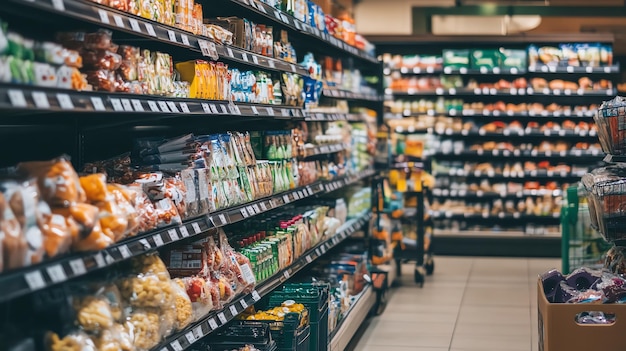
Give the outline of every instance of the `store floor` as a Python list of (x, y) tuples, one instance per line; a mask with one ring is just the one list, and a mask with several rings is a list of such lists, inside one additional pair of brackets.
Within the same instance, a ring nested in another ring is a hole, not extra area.
[(423, 288), (419, 288), (413, 281), (413, 265), (405, 264), (399, 287), (394, 289), (386, 309), (382, 315), (370, 319), (366, 328), (358, 340), (353, 340), (354, 351), (468, 351), (472, 350), (491, 351), (524, 351), (537, 350), (537, 304), (536, 293), (537, 275), (551, 268), (560, 268), (560, 259), (473, 258), (435, 257), (435, 274), (428, 278)]

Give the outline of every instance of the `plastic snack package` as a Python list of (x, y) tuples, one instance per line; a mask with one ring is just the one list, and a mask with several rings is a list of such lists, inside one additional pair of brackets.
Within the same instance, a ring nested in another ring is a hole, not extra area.
[(111, 71), (115, 71), (121, 67), (122, 63), (122, 56), (114, 52), (107, 50), (83, 50), (81, 54), (83, 58), (83, 64), (86, 70), (92, 71), (101, 70)]
[(133, 203), (137, 214), (136, 218), (138, 222), (137, 232), (141, 233), (155, 229), (157, 227), (159, 219), (159, 215), (155, 207), (144, 192), (142, 188), (137, 185), (129, 186), (129, 190), (134, 194), (134, 199)]
[(0, 192), (0, 209), (1, 213), (0, 224), (0, 231), (3, 235), (3, 240), (2, 244), (3, 254), (2, 254), (4, 270), (14, 269), (23, 267), (27, 265), (28, 243), (18, 220), (13, 213), (4, 196)]
[(111, 327), (100, 332), (98, 337), (96, 340), (96, 346), (98, 351), (134, 351), (135, 349), (134, 343), (135, 337), (133, 324), (129, 322), (122, 323), (124, 324), (116, 323)]
[(137, 351), (148, 351), (159, 343), (162, 337), (161, 332), (161, 319), (158, 310), (144, 309), (136, 309), (130, 314), (129, 321), (133, 326), (134, 336), (134, 345)]
[(120, 214), (126, 218), (126, 230), (124, 236), (133, 236), (137, 234), (140, 223), (140, 219), (133, 203), (137, 196), (134, 190), (118, 184), (107, 184), (107, 189), (117, 204), (120, 210)]
[(220, 246), (224, 254), (225, 260), (225, 264), (229, 267), (226, 269), (222, 269), (222, 271), (225, 276), (230, 275), (231, 280), (236, 280), (236, 282), (231, 285), (236, 285), (235, 293), (248, 292), (252, 290), (256, 282), (252, 268), (249, 259), (240, 253), (236, 252), (230, 245), (224, 231), (220, 228), (219, 238), (220, 236)]
[[(124, 302), (122, 298), (121, 294), (118, 288), (115, 284), (109, 284), (105, 286), (98, 289), (95, 296), (101, 296), (105, 298), (108, 302), (110, 311), (113, 318), (116, 322), (120, 322), (126, 319), (124, 308)], [(100, 284), (95, 285), (99, 286)]]
[(186, 198), (186, 194), (187, 190), (185, 184), (182, 180), (178, 174), (176, 176), (165, 178), (165, 196), (173, 201), (176, 207), (178, 213), (182, 220), (188, 218)]
[(97, 296), (87, 295), (85, 296), (74, 296), (72, 302), (76, 315), (76, 320), (80, 328), (88, 332), (97, 332), (112, 327), (115, 321), (108, 299), (103, 296)]
[(189, 168), (181, 171), (180, 176), (181, 180), (185, 187), (185, 199), (184, 201), (186, 205), (187, 217), (193, 217), (197, 216), (202, 213), (201, 208), (199, 192), (199, 182), (197, 178), (197, 172), (193, 169)]
[(212, 287), (209, 285), (208, 281), (201, 277), (189, 277), (175, 280), (175, 284), (184, 284), (185, 291), (191, 303), (193, 321), (197, 321), (208, 314), (212, 310), (220, 306), (219, 301), (219, 297), (218, 295), (216, 301), (211, 291)]
[(56, 206), (67, 207), (71, 204), (78, 202), (84, 202), (86, 199), (85, 194), (80, 185), (78, 176), (67, 157), (63, 156), (49, 161), (42, 161), (24, 162), (17, 165), (17, 171), (28, 176), (36, 177), (38, 186), (41, 193), (42, 198), (52, 206)]
[(183, 329), (196, 320), (198, 320), (194, 318), (194, 311), (192, 302), (186, 290), (185, 282), (181, 279), (174, 279), (172, 282), (174, 294), (173, 293), (174, 300), (174, 304), (176, 312), (176, 325), (179, 330)]
[(123, 298), (133, 307), (146, 308), (158, 308), (172, 301), (173, 290), (170, 281), (161, 279), (163, 275), (151, 274), (139, 274), (135, 276), (123, 279), (119, 283), (119, 287)]
[(214, 272), (221, 270), (225, 263), (225, 259), (223, 253), (217, 246), (213, 237), (209, 236), (205, 243), (204, 243), (206, 255), (206, 265), (207, 273)]
[(606, 303), (626, 303), (626, 280), (618, 276), (604, 272), (602, 278), (597, 283), (595, 287), (597, 290), (601, 291), (604, 297), (603, 302)]
[(127, 233), (128, 225), (128, 217), (118, 204), (115, 197), (109, 194), (105, 201), (97, 203), (97, 206), (99, 210), (99, 223), (104, 233), (116, 242), (124, 238)]
[(198, 208), (199, 214), (205, 214), (216, 210), (215, 209), (212, 199), (212, 187), (208, 175), (207, 168), (201, 169), (194, 169), (198, 187), (198, 196), (199, 204)]
[(158, 254), (148, 254), (133, 259), (132, 261), (133, 269), (135, 272), (143, 274), (153, 274), (158, 275), (159, 279), (163, 281), (170, 281), (170, 276), (167, 267), (161, 259)]
[[(94, 50), (100, 49), (101, 50), (106, 50), (112, 48), (113, 44), (112, 39), (112, 32), (108, 30), (101, 29), (96, 32), (84, 34), (84, 38), (83, 43), (84, 48)], [(64, 43), (64, 41), (61, 42)]]
[(104, 201), (107, 199), (108, 193), (106, 181), (106, 175), (101, 173), (86, 175), (79, 178), (80, 184), (82, 188), (85, 192), (87, 201), (91, 203), (95, 203)]
[(95, 345), (91, 338), (88, 335), (81, 331), (75, 331), (62, 338), (56, 333), (50, 333), (47, 337), (47, 343), (49, 351), (95, 351), (97, 350)]
[(181, 224), (182, 220), (173, 201), (169, 198), (165, 198), (154, 203), (155, 208), (158, 216), (158, 222), (157, 227), (162, 227), (174, 224)]

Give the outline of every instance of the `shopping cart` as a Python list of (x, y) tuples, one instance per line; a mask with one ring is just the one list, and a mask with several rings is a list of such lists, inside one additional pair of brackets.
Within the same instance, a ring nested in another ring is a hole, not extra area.
[(583, 187), (578, 185), (567, 188), (561, 211), (562, 255), (562, 272), (569, 273), (579, 267), (602, 268), (604, 264), (604, 255), (611, 246), (611, 244), (607, 243), (598, 232), (591, 228), (590, 215), (585, 191)]

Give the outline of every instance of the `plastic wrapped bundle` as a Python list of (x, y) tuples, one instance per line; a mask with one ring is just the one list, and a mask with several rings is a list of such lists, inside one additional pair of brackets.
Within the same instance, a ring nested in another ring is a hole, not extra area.
[(626, 239), (626, 164), (617, 164), (596, 169), (582, 177), (582, 182), (588, 194), (589, 209), (591, 218), (591, 225), (600, 232), (607, 241), (611, 242)]
[(594, 118), (597, 125), (599, 138), (604, 152), (608, 154), (617, 155), (626, 155), (626, 99), (617, 95), (613, 100), (606, 101), (601, 105)]

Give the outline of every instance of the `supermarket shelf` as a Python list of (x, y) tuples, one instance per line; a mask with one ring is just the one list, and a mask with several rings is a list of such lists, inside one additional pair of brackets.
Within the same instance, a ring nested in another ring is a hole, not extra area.
[(258, 301), (264, 296), (270, 293), (298, 272), (331, 249), (338, 245), (368, 222), (370, 212), (367, 211), (356, 218), (348, 221), (338, 229), (337, 234), (316, 246), (305, 253), (299, 258), (289, 267), (257, 285), (255, 289), (252, 293), (239, 297), (229, 303), (220, 311), (215, 311), (210, 313), (201, 321), (170, 337), (162, 344), (152, 349), (162, 351), (179, 351), (184, 350), (190, 347), (196, 342), (232, 320), (241, 313), (250, 305), (252, 305)]
[(336, 180), (326, 182), (324, 185), (324, 190), (328, 193), (346, 187), (364, 179), (368, 178), (372, 176), (377, 173), (371, 169), (366, 170), (362, 171), (357, 175), (348, 175)]
[(252, 104), (226, 101), (176, 98), (119, 93), (91, 92), (83, 92), (54, 88), (48, 88), (0, 83), (0, 110), (18, 110), (31, 111), (36, 110), (49, 112), (112, 113), (134, 113), (140, 115), (152, 115), (157, 116), (170, 115), (235, 116), (263, 117), (284, 119), (299, 118), (304, 118), (304, 110), (300, 108), (276, 105)]
[(537, 138), (557, 136), (561, 138), (597, 138), (597, 132), (594, 130), (548, 130), (542, 131), (539, 129), (529, 129), (531, 128), (513, 130), (505, 129), (500, 132), (486, 132), (480, 129), (455, 131), (449, 128), (445, 130), (434, 130), (433, 134), (441, 136), (462, 137), (479, 137), (494, 138), (503, 137), (507, 138), (518, 137), (526, 137)]
[(521, 75), (526, 73), (526, 69), (510, 68), (487, 68), (485, 67), (477, 69), (459, 68), (446, 67), (440, 68), (427, 67), (425, 68), (416, 67), (412, 68), (404, 67), (398, 68), (385, 68), (383, 74), (388, 75), (394, 72), (398, 72), (402, 74), (413, 74), (417, 75), (422, 74), (438, 74), (438, 73), (460, 75), (502, 75)]
[(408, 169), (423, 170), (425, 166), (424, 162), (420, 161), (415, 161), (417, 162), (408, 161), (410, 162), (400, 162), (392, 163), (389, 167), (389, 169), (395, 169), (399, 170)]
[(339, 113), (310, 112), (307, 111), (305, 121), (341, 121), (358, 122), (363, 120), (363, 116), (361, 114)]
[(304, 158), (330, 154), (345, 151), (348, 147), (348, 145), (342, 143), (340, 144), (318, 145), (319, 146), (305, 147), (304, 152)]
[(409, 110), (406, 110), (401, 113), (389, 113), (384, 116), (388, 119), (393, 118), (399, 119), (405, 117), (418, 117), (424, 115), (432, 116), (455, 117), (497, 117), (501, 118), (505, 117), (518, 118), (531, 118), (536, 119), (540, 117), (551, 118), (591, 118), (595, 116), (595, 111), (557, 111), (553, 112), (549, 111), (543, 111), (539, 112), (533, 111), (501, 111), (479, 110), (461, 110), (451, 109), (446, 112), (444, 112), (433, 110), (428, 110), (422, 113), (414, 113)]
[(324, 88), (321, 94), (325, 97), (340, 99), (359, 100), (368, 101), (379, 102), (383, 100), (380, 96), (372, 94), (368, 94), (356, 93), (349, 91), (341, 90), (333, 88)]
[(563, 192), (559, 189), (555, 190), (549, 190), (545, 189), (539, 190), (525, 190), (518, 192), (506, 192), (502, 193), (487, 191), (452, 190), (436, 188), (432, 190), (432, 194), (434, 197), (447, 198), (516, 198), (537, 197), (554, 196), (552, 197), (562, 196)]
[(626, 156), (622, 155), (614, 155), (608, 154), (604, 157), (603, 161), (607, 163), (626, 162)]
[(282, 60), (268, 57), (235, 47), (227, 46), (217, 43), (206, 37), (198, 36), (175, 27), (163, 24), (92, 2), (77, 0), (32, 0), (28, 1), (10, 0), (16, 3), (44, 10), (68, 17), (133, 34), (141, 37), (148, 38), (152, 41), (157, 41), (190, 49), (214, 60), (221, 58), (275, 71), (283, 71), (297, 73), (301, 75), (308, 75), (308, 71), (305, 67)]
[(620, 72), (620, 66), (616, 65), (604, 67), (579, 67), (567, 66), (559, 67), (543, 65), (535, 66), (528, 67), (528, 71), (533, 73), (537, 72), (544, 73), (557, 73), (562, 74), (566, 73), (573, 74), (615, 74)]
[(445, 74), (464, 75), (495, 75), (499, 76), (504, 75), (523, 75), (527, 73), (545, 73), (568, 74), (615, 74), (620, 72), (620, 66), (616, 65), (604, 67), (580, 67), (566, 66), (560, 67), (541, 65), (543, 66), (531, 66), (526, 69), (510, 68), (487, 68), (485, 67), (477, 69), (459, 68), (446, 67), (440, 68), (429, 67), (423, 68), (417, 67), (411, 68), (407, 67), (393, 68), (384, 68), (384, 74), (389, 75), (394, 72), (398, 72), (402, 74), (437, 74), (441, 73)]
[(449, 89), (439, 88), (434, 90), (420, 90), (410, 89), (406, 91), (402, 91), (386, 89), (385, 94), (391, 96), (521, 96), (525, 95), (534, 96), (564, 96), (562, 97), (589, 96), (599, 97), (604, 96), (613, 96), (617, 93), (615, 89), (597, 90), (591, 90), (547, 89), (536, 90), (532, 88), (499, 90), (495, 89), (469, 89), (461, 88), (457, 89), (453, 88)]
[(462, 220), (473, 219), (496, 220), (512, 220), (512, 219), (530, 222), (540, 220), (560, 220), (560, 214), (555, 214), (543, 216), (544, 215), (529, 215), (517, 212), (513, 213), (507, 213), (501, 212), (496, 215), (473, 213), (457, 213), (450, 211), (431, 211), (430, 215), (432, 219), (436, 220), (449, 219)]
[[(324, 192), (329, 189), (325, 182), (318, 182), (311, 185), (302, 187), (263, 199), (221, 210), (193, 219), (185, 221), (182, 225), (163, 228), (136, 236), (115, 244), (101, 251), (85, 253), (79, 253), (52, 259), (33, 266), (0, 274), (0, 303), (76, 278), (119, 262), (156, 250), (162, 246), (192, 237), (205, 232), (212, 228), (216, 228), (238, 222), (248, 218)], [(370, 172), (357, 176), (339, 180), (331, 183), (339, 182), (346, 186), (369, 176)]]
[(543, 170), (537, 171), (513, 172), (509, 174), (502, 174), (490, 172), (482, 172), (478, 171), (474, 172), (468, 172), (462, 169), (452, 170), (446, 173), (442, 172), (435, 172), (433, 176), (440, 177), (459, 177), (478, 178), (501, 179), (519, 180), (520, 179), (554, 179), (558, 178), (561, 179), (565, 178), (572, 179), (579, 179), (587, 172), (556, 172)]
[(350, 308), (344, 318), (334, 330), (330, 333), (330, 351), (341, 351), (345, 350), (348, 344), (369, 314), (376, 302), (376, 294), (373, 288), (369, 285), (364, 288), (360, 295)]
[(250, 0), (230, 0), (230, 2), (239, 5), (281, 25), (290, 27), (292, 29), (311, 36), (327, 44), (354, 56), (365, 60), (374, 63), (378, 62), (376, 57), (364, 51), (350, 45), (345, 42), (334, 37), (308, 24), (303, 22), (288, 14), (260, 1)]
[[(505, 158), (510, 157), (514, 158), (519, 157), (530, 158), (553, 159), (566, 159), (571, 160), (571, 157), (576, 157), (576, 162), (580, 158), (589, 158), (599, 160), (603, 154), (600, 150), (575, 150), (555, 152), (548, 151), (544, 152), (539, 152), (535, 150), (466, 150), (468, 151), (462, 150), (455, 152), (439, 152), (434, 154), (434, 156), (451, 156), (474, 157), (494, 157)], [(547, 170), (547, 176), (560, 174), (556, 172), (551, 173)], [(572, 161), (571, 163), (576, 163)]]
[(522, 231), (484, 231), (480, 230), (474, 231), (467, 231), (463, 230), (459, 231), (444, 230), (434, 229), (434, 235), (438, 237), (446, 237), (469, 236), (476, 238), (482, 237), (489, 238), (557, 238), (561, 238), (560, 233), (534, 234), (528, 234)]

